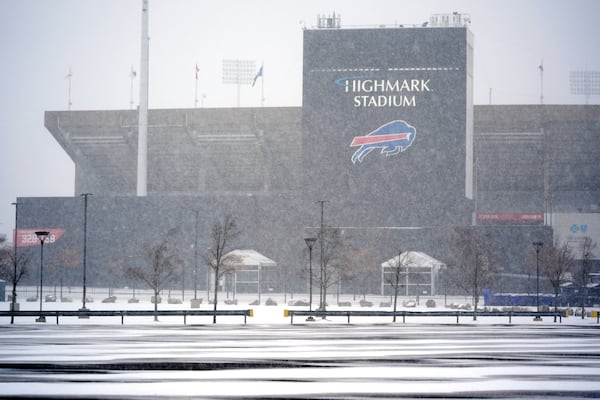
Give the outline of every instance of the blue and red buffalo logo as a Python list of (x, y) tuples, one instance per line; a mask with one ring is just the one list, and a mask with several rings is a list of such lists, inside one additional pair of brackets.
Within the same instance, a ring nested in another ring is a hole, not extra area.
[(395, 155), (406, 150), (413, 143), (416, 133), (416, 129), (412, 126), (401, 120), (395, 120), (385, 124), (365, 136), (356, 136), (353, 140), (350, 146), (353, 147), (360, 146), (351, 157), (352, 163), (362, 162), (365, 156), (375, 149), (381, 149), (381, 154), (388, 156)]

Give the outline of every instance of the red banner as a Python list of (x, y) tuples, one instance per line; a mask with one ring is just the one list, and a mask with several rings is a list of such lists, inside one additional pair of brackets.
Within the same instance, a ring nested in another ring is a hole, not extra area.
[[(51, 244), (57, 241), (64, 233), (64, 229), (50, 228), (44, 228), (40, 229), (19, 229), (16, 233), (16, 243), (17, 247), (23, 247), (36, 246), (40, 245), (40, 241), (37, 236), (35, 232), (38, 231), (45, 231), (49, 232), (49, 236), (45, 239), (44, 244)], [(14, 229), (13, 232), (14, 235)]]
[(508, 222), (529, 222), (540, 223), (544, 221), (544, 213), (477, 213), (477, 220), (480, 221)]

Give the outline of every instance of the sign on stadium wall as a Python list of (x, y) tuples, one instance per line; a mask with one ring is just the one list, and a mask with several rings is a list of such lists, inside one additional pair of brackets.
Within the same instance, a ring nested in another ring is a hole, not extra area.
[(543, 223), (544, 219), (544, 213), (477, 213), (476, 216), (478, 222), (492, 222), (519, 223), (532, 223), (536, 224)]
[[(594, 243), (598, 244), (600, 241), (600, 213), (560, 213), (552, 215), (552, 225), (554, 232), (555, 241), (558, 240), (558, 243), (568, 243), (573, 250), (576, 259), (582, 259), (582, 250), (581, 245), (585, 237), (590, 237)], [(600, 248), (597, 244), (597, 248), (593, 250), (593, 259), (600, 259)]]
[(21, 229), (17, 230), (16, 235), (16, 243), (17, 247), (25, 247), (36, 246), (40, 245), (40, 241), (37, 236), (35, 232), (38, 231), (45, 231), (49, 232), (49, 236), (45, 239), (44, 244), (51, 244), (56, 242), (64, 233), (64, 229), (52, 228), (40, 228), (38, 229)]

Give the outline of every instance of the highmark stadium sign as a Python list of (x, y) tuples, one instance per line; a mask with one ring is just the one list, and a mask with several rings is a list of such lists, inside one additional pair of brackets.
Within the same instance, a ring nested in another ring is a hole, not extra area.
[(355, 108), (362, 107), (417, 107), (417, 94), (427, 92), (431, 92), (431, 79), (398, 79), (394, 80), (369, 78), (365, 77), (344, 77), (335, 80), (335, 84), (343, 88), (344, 92), (352, 95), (353, 105)]

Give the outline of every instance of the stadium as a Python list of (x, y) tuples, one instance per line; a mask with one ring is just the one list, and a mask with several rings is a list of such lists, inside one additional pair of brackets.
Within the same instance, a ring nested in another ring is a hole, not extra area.
[[(304, 31), (303, 66), (303, 99), (301, 107), (211, 108), (149, 110), (147, 196), (137, 196), (138, 110), (46, 111), (44, 125), (75, 163), (75, 197), (18, 198), (19, 234), (42, 228), (57, 230), (56, 240), (44, 250), (49, 263), (57, 263), (64, 248), (80, 251), (86, 222), (88, 283), (95, 285), (123, 285), (123, 278), (114, 270), (143, 262), (143, 248), (156, 242), (174, 227), (178, 251), (185, 264), (182, 285), (189, 287), (198, 252), (211, 246), (209, 234), (212, 225), (228, 213), (237, 217), (242, 233), (234, 248), (252, 249), (277, 263), (266, 276), (258, 278), (260, 291), (306, 291), (308, 251), (303, 238), (315, 235), (321, 225), (337, 227), (349, 248), (369, 249), (371, 256), (362, 273), (337, 286), (344, 292), (384, 293), (380, 265), (403, 250), (420, 251), (450, 267), (454, 263), (453, 242), (454, 227), (475, 225), (489, 232), (506, 278), (497, 280), (497, 291), (523, 287), (524, 262), (534, 240), (552, 244), (556, 239), (577, 243), (585, 236), (600, 239), (600, 105), (472, 105), (473, 37), (464, 23), (415, 27), (343, 29), (335, 22)], [(406, 295), (443, 293), (450, 285), (439, 275), (427, 289), (417, 285)], [(197, 284), (204, 289), (211, 277), (200, 273)], [(74, 284), (81, 280), (79, 268), (69, 275)]]

